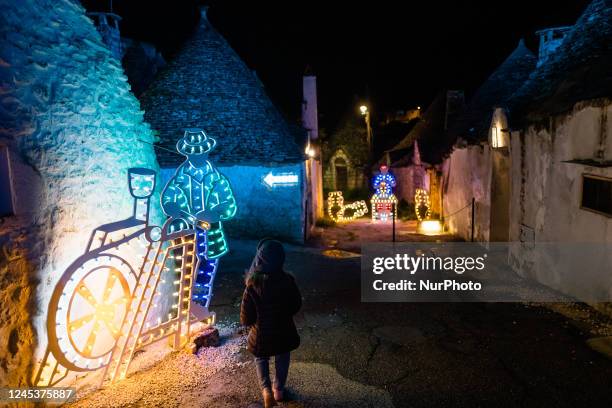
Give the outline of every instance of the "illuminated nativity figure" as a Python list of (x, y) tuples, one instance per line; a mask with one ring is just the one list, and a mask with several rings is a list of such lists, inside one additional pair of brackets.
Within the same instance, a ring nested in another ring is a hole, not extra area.
[(376, 175), (373, 181), (373, 185), (375, 192), (371, 199), (372, 213), (372, 221), (386, 221), (395, 215), (398, 200), (393, 193), (393, 189), (396, 185), (396, 181), (394, 176), (388, 172), (388, 167), (384, 165), (380, 166), (380, 173)]
[(177, 143), (177, 151), (188, 158), (179, 166), (175, 174), (168, 182), (162, 193), (161, 201), (164, 213), (175, 219), (170, 227), (171, 231), (189, 228), (190, 224), (195, 226), (196, 234), (196, 245), (199, 263), (193, 297), (195, 301), (208, 308), (211, 300), (213, 284), (219, 258), (227, 252), (228, 248), (223, 228), (222, 222), (234, 217), (237, 207), (229, 182), (208, 160), (208, 155), (214, 148), (217, 142), (212, 138), (208, 137), (202, 129), (185, 129), (184, 135)]

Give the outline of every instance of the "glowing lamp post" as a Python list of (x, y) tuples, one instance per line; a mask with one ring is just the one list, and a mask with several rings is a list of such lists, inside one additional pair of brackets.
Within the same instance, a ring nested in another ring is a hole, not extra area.
[(362, 104), (359, 108), (361, 115), (365, 117), (367, 136), (368, 149), (371, 150), (372, 146), (372, 133), (370, 116), (370, 112), (367, 106)]

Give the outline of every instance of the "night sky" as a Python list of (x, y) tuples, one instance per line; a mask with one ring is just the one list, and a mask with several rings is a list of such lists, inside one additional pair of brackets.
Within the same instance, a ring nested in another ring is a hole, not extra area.
[[(439, 90), (448, 88), (465, 90), (468, 97), (516, 46), (520, 38), (525, 38), (529, 47), (537, 53), (535, 30), (552, 26), (573, 24), (590, 1), (586, 0), (509, 0), (505, 2), (485, 1), (438, 1), (370, 2), (364, 7), (353, 1), (347, 5), (300, 1), (270, 2), (240, 2), (228, 0), (206, 1), (210, 6), (208, 18), (249, 66), (256, 71), (279, 108), (292, 120), (298, 120), (301, 100), (301, 76), (308, 65), (317, 76), (319, 87), (319, 110), (322, 125), (331, 129), (342, 116), (355, 109), (357, 101), (369, 98), (375, 117), (385, 112), (427, 105)], [(161, 50), (168, 60), (193, 30), (198, 18), (198, 0), (178, 0), (158, 3), (129, 0), (114, 0), (114, 11), (123, 17), (122, 35), (152, 42)], [(108, 1), (83, 0), (86, 9), (108, 10)]]

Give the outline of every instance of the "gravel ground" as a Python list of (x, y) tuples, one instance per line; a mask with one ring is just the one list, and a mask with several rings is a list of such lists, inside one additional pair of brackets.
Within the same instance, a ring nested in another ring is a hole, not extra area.
[[(97, 408), (128, 407), (200, 407), (204, 406), (225, 407), (260, 407), (259, 396), (256, 384), (255, 371), (251, 357), (245, 352), (246, 336), (237, 325), (217, 325), (222, 339), (222, 346), (202, 349), (195, 355), (185, 352), (170, 353), (157, 364), (152, 364), (149, 360), (156, 357), (157, 353), (143, 353), (135, 364), (143, 369), (134, 373), (125, 380), (104, 389), (83, 396), (69, 407)], [(279, 406), (294, 407), (364, 407), (393, 408), (390, 394), (378, 388), (361, 384), (343, 377), (330, 365), (314, 363), (294, 362), (291, 366), (289, 385), (289, 401)]]
[(160, 362), (145, 370), (133, 374), (123, 381), (115, 384), (81, 399), (70, 406), (89, 408), (140, 406), (171, 407), (181, 405), (181, 398), (195, 389), (200, 388), (205, 388), (207, 383), (220, 371), (242, 366), (241, 351), (245, 345), (245, 336), (238, 333), (237, 326), (218, 326), (223, 342), (221, 347), (201, 349), (196, 356), (186, 352), (176, 352), (169, 355)]

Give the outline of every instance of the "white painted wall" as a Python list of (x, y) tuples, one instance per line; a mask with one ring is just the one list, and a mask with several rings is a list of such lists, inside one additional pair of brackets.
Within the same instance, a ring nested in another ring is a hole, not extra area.
[[(612, 105), (608, 100), (602, 107), (585, 104), (578, 106), (570, 113), (551, 119), (547, 126), (530, 126), (523, 132), (513, 132), (511, 138), (512, 178), (510, 239), (514, 241), (557, 242), (572, 242), (612, 243), (612, 218), (589, 211), (580, 208), (583, 174), (593, 174), (612, 178), (612, 168), (603, 168), (563, 162), (569, 160), (595, 158), (598, 150), (602, 149), (604, 160), (612, 160)], [(517, 270), (524, 275), (532, 277), (545, 284), (582, 299), (589, 299), (592, 294), (606, 292), (612, 301), (612, 272), (600, 271), (604, 265), (610, 265), (609, 254), (577, 258), (571, 254), (559, 252), (554, 259), (539, 258), (524, 249), (515, 248), (511, 253), (511, 259)]]
[[(289, 165), (273, 167), (263, 166), (225, 166), (217, 168), (229, 181), (235, 196), (238, 209), (235, 217), (222, 225), (232, 236), (256, 238), (274, 237), (296, 242), (304, 242), (304, 218), (305, 212), (304, 205), (306, 184), (304, 162)], [(265, 185), (262, 180), (270, 171), (274, 174), (289, 173), (294, 173), (298, 175), (299, 182), (295, 185), (270, 188)], [(161, 179), (163, 185), (174, 174), (175, 169), (161, 169)]]
[(442, 187), (444, 220), (450, 232), (459, 236), (466, 240), (471, 240), (471, 200), (475, 197), (475, 240), (485, 242), (489, 240), (490, 206), (491, 161), (492, 159), (491, 150), (488, 145), (478, 146), (471, 145), (466, 147), (456, 148), (445, 162), (443, 166), (443, 178)]
[[(120, 63), (111, 54), (102, 42), (99, 34), (78, 3), (70, 0), (29, 0), (18, 2), (1, 1), (0, 36), (4, 39), (1, 53), (0, 78), (4, 85), (0, 113), (0, 139), (6, 141), (10, 154), (17, 216), (0, 226), (0, 244), (18, 250), (26, 265), (13, 275), (1, 274), (0, 279), (25, 282), (18, 288), (16, 299), (33, 297), (26, 311), (18, 309), (10, 303), (2, 303), (13, 312), (0, 319), (0, 338), (10, 338), (17, 331), (15, 348), (20, 350), (7, 360), (10, 372), (26, 376), (11, 360), (17, 356), (30, 356), (33, 342), (37, 349), (33, 357), (41, 357), (47, 342), (47, 315), (51, 294), (65, 269), (85, 250), (91, 230), (99, 225), (129, 217), (132, 213), (133, 200), (128, 191), (127, 168), (144, 167), (154, 169), (158, 168), (152, 145), (155, 136), (144, 122), (139, 103), (131, 93)], [(126, 259), (137, 258), (142, 255), (142, 249), (126, 249)], [(26, 330), (31, 323), (37, 336), (28, 336)], [(5, 300), (14, 295), (3, 289), (0, 294)], [(155, 217), (160, 214), (158, 206), (154, 206)], [(5, 378), (0, 367), (0, 384)]]
[(430, 184), (429, 175), (425, 169), (425, 167), (410, 165), (412, 166), (398, 167), (391, 168), (391, 172), (396, 176), (396, 188), (394, 189), (394, 193), (399, 200), (404, 200), (409, 203), (414, 203), (415, 192), (416, 188), (422, 188), (430, 192)]

